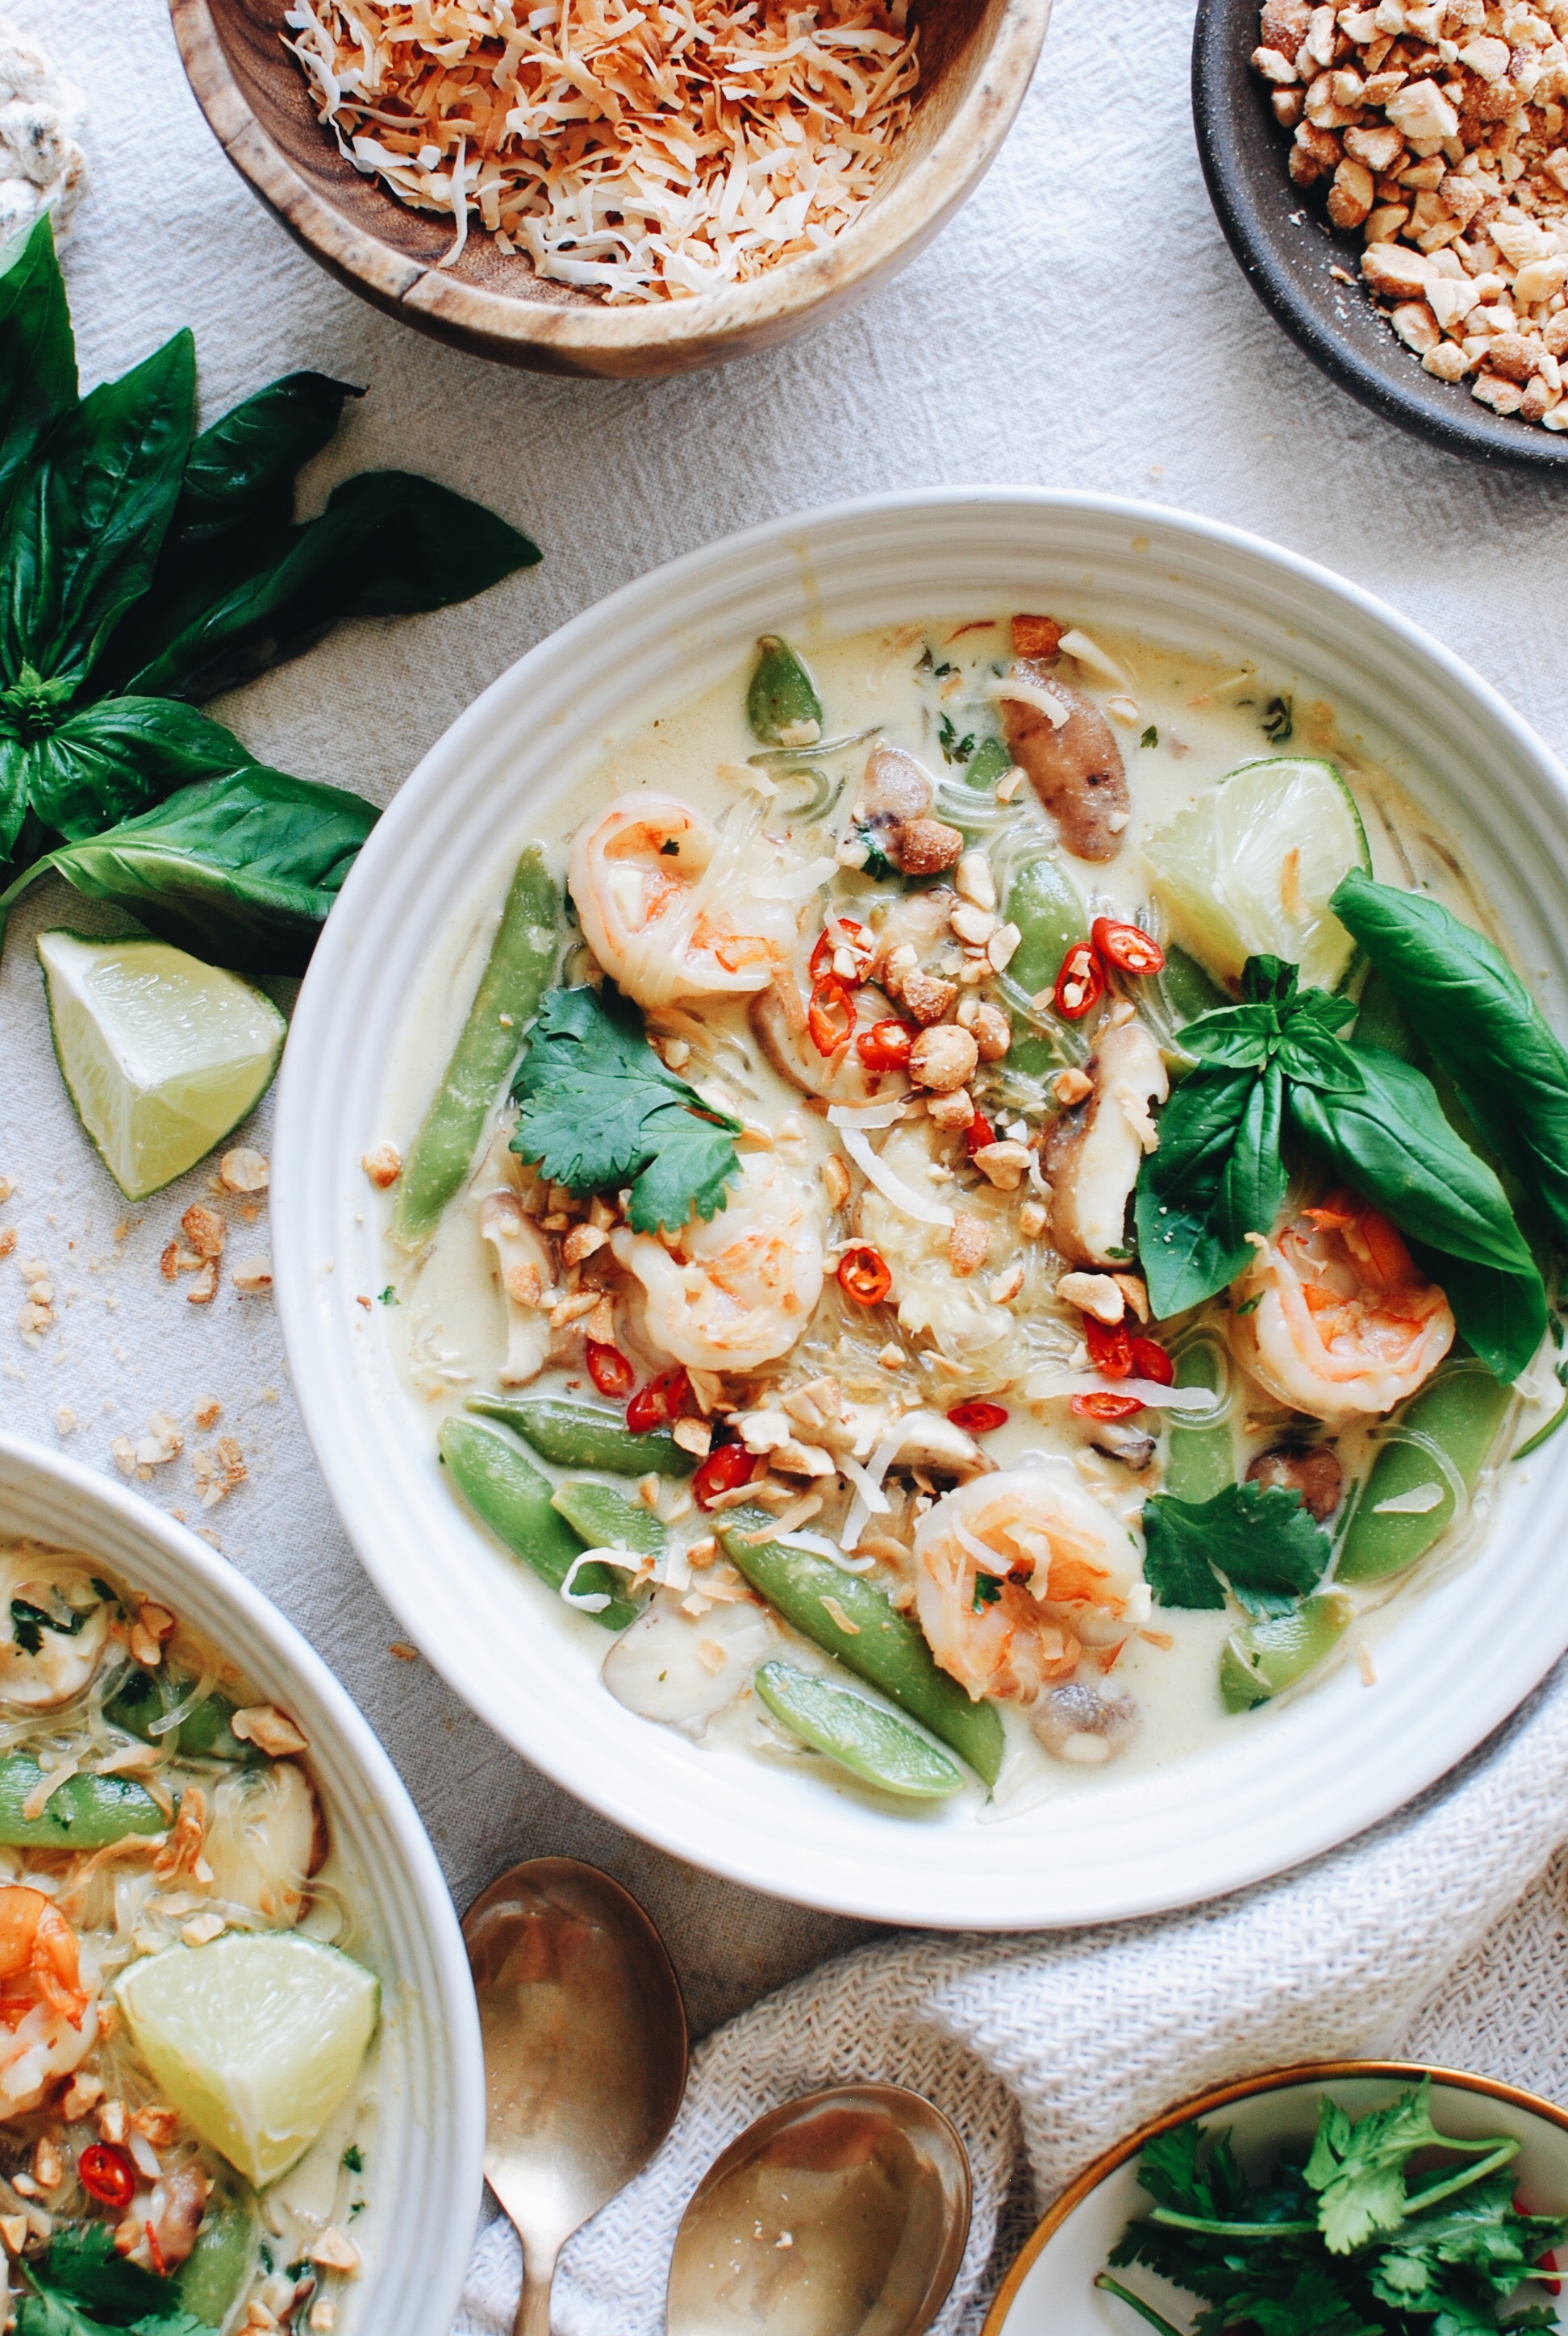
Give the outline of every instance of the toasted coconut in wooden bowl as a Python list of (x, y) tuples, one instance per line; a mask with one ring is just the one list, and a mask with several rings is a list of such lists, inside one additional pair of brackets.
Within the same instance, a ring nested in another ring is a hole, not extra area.
[[(720, 0), (667, 0), (661, 46), (647, 30), (608, 43), (604, 28), (624, 12), (617, 0), (571, 7), (573, 39), (516, 0), (517, 39), (441, 86), (428, 51), (394, 40), (377, 54), (394, 60), (398, 95), (355, 93), (363, 59), (355, 31), (401, 24), (407, 9), (352, 0), (170, 0), (174, 29), (195, 94), (224, 151), (281, 223), (333, 275), (387, 312), (470, 352), (539, 371), (617, 377), (666, 376), (785, 342), (857, 300), (913, 258), (972, 190), (996, 154), (1027, 89), (1048, 24), (1051, 0), (823, 0), (820, 54), (805, 58), (777, 0), (749, 13), (724, 7), (722, 65), (703, 64), (677, 20), (710, 31)], [(708, 87), (708, 149), (717, 112), (745, 114), (749, 169), (718, 168), (682, 115), (650, 121), (649, 86), (691, 92)], [(530, 42), (521, 101), (551, 137), (524, 153), (521, 134), (503, 135), (493, 73)], [(622, 169), (642, 193), (632, 229), (592, 190)], [(456, 0), (438, 9), (443, 56), (462, 59), (472, 7)], [(797, 190), (784, 245), (746, 235)], [(804, 151), (804, 172), (776, 176), (764, 151), (775, 137)], [(770, 248), (789, 256), (726, 280), (749, 243), (742, 270)], [(412, 113), (435, 125), (422, 149), (404, 122)], [(572, 237), (570, 206), (588, 227)]]

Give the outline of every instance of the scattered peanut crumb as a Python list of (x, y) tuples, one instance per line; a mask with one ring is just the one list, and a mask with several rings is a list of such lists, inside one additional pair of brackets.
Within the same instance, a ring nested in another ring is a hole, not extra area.
[(188, 1304), (203, 1305), (210, 1303), (216, 1296), (219, 1285), (219, 1267), (217, 1256), (209, 1258), (201, 1266), (187, 1293)]
[(198, 1428), (204, 1431), (209, 1430), (216, 1423), (221, 1413), (221, 1405), (218, 1398), (209, 1396), (199, 1399), (193, 1408), (193, 1422)]
[(258, 1255), (240, 1260), (231, 1270), (231, 1282), (241, 1297), (267, 1294), (272, 1289), (272, 1274), (269, 1259)]
[(217, 1259), (221, 1254), (227, 1231), (226, 1222), (221, 1215), (200, 1203), (192, 1203), (180, 1217), (180, 1228), (194, 1254), (204, 1261)]
[(395, 1183), (401, 1173), (403, 1163), (402, 1157), (395, 1145), (388, 1141), (384, 1141), (363, 1154), (361, 1166), (372, 1183), (378, 1189), (387, 1189)]
[(73, 1434), (79, 1424), (77, 1415), (72, 1406), (63, 1403), (54, 1412), (54, 1424), (57, 1434), (63, 1437)]
[(418, 1649), (405, 1641), (391, 1641), (388, 1650), (394, 1658), (403, 1662), (413, 1662), (418, 1660)]
[(308, 2260), (324, 2268), (352, 2275), (359, 2271), (361, 2260), (358, 2249), (344, 2232), (336, 2225), (328, 2225), (308, 2252)]
[(1370, 1688), (1378, 1684), (1378, 1677), (1369, 1643), (1363, 1638), (1358, 1642), (1358, 1656), (1360, 1674), (1364, 1686)]
[(237, 1147), (225, 1153), (219, 1163), (219, 1176), (223, 1188), (229, 1192), (253, 1194), (266, 1191), (269, 1184), (269, 1163), (267, 1156), (248, 1147)]
[(231, 1436), (219, 1437), (210, 1449), (192, 1453), (192, 1468), (203, 1509), (215, 1506), (248, 1478), (248, 1469), (239, 1444)]
[(0, 1260), (10, 1256), (16, 1247), (17, 1236), (15, 1228), (9, 1227), (0, 1230)]

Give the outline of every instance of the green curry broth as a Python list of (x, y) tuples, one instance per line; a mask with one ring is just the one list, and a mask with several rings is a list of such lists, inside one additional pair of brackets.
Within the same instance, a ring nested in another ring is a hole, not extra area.
[[(1500, 939), (1487, 908), (1394, 774), (1399, 755), (1359, 711), (1348, 716), (1297, 675), (1261, 668), (1245, 657), (1204, 656), (1092, 622), (1092, 638), (1126, 674), (1125, 688), (1080, 666), (1075, 685), (1111, 716), (1130, 783), (1131, 817), (1113, 863), (1071, 862), (1088, 910), (1158, 928), (1143, 844), (1242, 762), (1283, 752), (1331, 759), (1355, 794), (1378, 880), (1428, 891), (1466, 921)], [(942, 751), (999, 725), (989, 686), (1009, 656), (1007, 618), (988, 626), (940, 621), (803, 641), (824, 707), (824, 738), (870, 731), (913, 754), (939, 781), (938, 818), (963, 795), (964, 770)], [(482, 1162), (424, 1253), (413, 1261), (388, 1239), (386, 1334), (429, 1432), (495, 1381), (506, 1348), (506, 1310), (477, 1218), (480, 1196), (503, 1180), (514, 1109), (502, 1105)], [(1116, 1791), (1120, 1781), (1230, 1739), (1264, 1717), (1227, 1715), (1217, 1692), (1217, 1656), (1235, 1615), (1159, 1609), (1125, 1644), (1108, 1685), (1138, 1699), (1144, 1721), (1129, 1749), (1107, 1767), (1076, 1767), (1040, 1750), (1023, 1711), (1003, 1706), (1008, 1749), (991, 1806), (1006, 1813), (1056, 1791)], [(618, 796), (639, 790), (678, 797), (717, 822), (743, 792), (731, 773), (758, 751), (745, 715), (746, 667), (678, 703), (627, 724), (583, 753), (541, 810), (540, 832), (553, 870), (564, 881), (570, 840)], [(490, 905), (453, 930), (427, 967), (385, 1094), (385, 1122), (405, 1146), (442, 1073), (483, 964), (521, 836), (511, 837), (477, 895)], [(746, 1003), (704, 999), (699, 1011), (715, 1034), (712, 1067), (747, 1114), (772, 1125), (789, 1114), (803, 1127), (800, 1173), (815, 1178), (834, 1135), (748, 1038)], [(1005, 1391), (1010, 1419), (984, 1445), (1003, 1469), (1034, 1455), (1070, 1456), (1111, 1513), (1134, 1527), (1164, 1461), (1137, 1477), (1062, 1426), (1065, 1405), (1032, 1404)], [(1485, 1470), (1463, 1520), (1410, 1576), (1355, 1591), (1356, 1622), (1307, 1684), (1358, 1653), (1367, 1678), (1392, 1612), (1474, 1554), (1486, 1529), (1495, 1469)], [(834, 1371), (850, 1397), (888, 1391), (830, 1271), (812, 1326), (772, 1370), (789, 1385), (815, 1369)], [(706, 1725), (704, 1747), (807, 1768), (846, 1795), (861, 1787), (777, 1728), (752, 1693), (745, 1693)], [(865, 744), (829, 765), (845, 783), (826, 819), (802, 825), (769, 806), (763, 829), (802, 861), (834, 848), (868, 749)], [(1051, 852), (1053, 830), (1027, 788), (982, 840), (1004, 868), (1025, 833)], [(1232, 1406), (1238, 1459), (1291, 1417), (1255, 1387)], [(773, 1650), (808, 1670), (843, 1673), (774, 1616)], [(1368, 1426), (1335, 1429), (1348, 1491), (1369, 1462)], [(553, 1600), (560, 1623), (595, 1662), (606, 1653), (602, 1630)], [(549, 1369), (520, 1394), (593, 1390), (580, 1370)], [(1047, 1355), (1067, 1309), (1047, 1296), (1037, 1309)], [(568, 947), (563, 980), (583, 978), (582, 949)], [(701, 1514), (680, 1527), (688, 1539), (712, 1529)], [(940, 1387), (925, 1383), (919, 1399), (940, 1407)], [(984, 1801), (975, 1786), (946, 1811)], [(864, 915), (839, 885), (836, 906)]]
[[(268, 1848), (267, 1805), (235, 1799), (220, 1815), (219, 1799), (245, 1776), (263, 1777), (284, 1766), (255, 1755), (253, 1767), (161, 1748), (151, 1765), (139, 1757), (151, 1741), (118, 1722), (113, 1709), (127, 1680), (166, 1673), (199, 1705), (215, 1693), (235, 1709), (265, 1705), (238, 1668), (176, 1617), (155, 1671), (143, 1669), (126, 1650), (130, 1625), (145, 1603), (90, 1554), (0, 1537), (0, 1565), (8, 1582), (78, 1575), (111, 1595), (122, 1615), (78, 1690), (52, 1708), (20, 1711), (0, 1677), (0, 1756), (26, 1756), (48, 1772), (131, 1755), (124, 1774), (151, 1792), (167, 1825), (141, 1854), (133, 1847), (0, 1846), (0, 1883), (42, 1893), (71, 1923), (84, 1975), (98, 1987), (99, 2038), (66, 2080), (54, 2078), (38, 2105), (12, 2109), (0, 2099), (0, 2212), (44, 2210), (55, 2231), (85, 2218), (115, 2226), (122, 2218), (84, 2189), (73, 2170), (82, 2150), (115, 2134), (102, 2123), (104, 2104), (122, 2103), (129, 2113), (161, 2106), (161, 2093), (113, 2003), (114, 1981), (141, 1958), (181, 1942), (191, 1919), (220, 1916), (219, 1931), (300, 1931), (373, 1969), (387, 1965), (365, 1877), (337, 1839), (304, 1752), (287, 1757), (306, 1779), (317, 1810), (307, 1872)], [(385, 2018), (345, 2098), (300, 2161), (258, 2195), (182, 2117), (154, 2154), (165, 2177), (192, 2165), (210, 2185), (208, 2216), (229, 2201), (255, 2199), (258, 2237), (250, 2273), (236, 2292), (225, 2325), (252, 2295), (277, 2307), (287, 2264), (301, 2265), (329, 2224), (348, 2229), (363, 2259), (376, 2220), (362, 2170), (373, 2161), (384, 2084), (401, 2066), (394, 2010)], [(154, 1862), (191, 1786), (205, 1797), (207, 1833), (197, 1850), (210, 1848), (215, 1828), (254, 1844), (258, 1903), (223, 1895), (226, 1882), (246, 1886), (245, 1853), (205, 1881), (200, 1866), (158, 1874)], [(60, 2147), (65, 2173), (59, 2186), (21, 2195), (8, 2187), (18, 2173), (26, 2180), (41, 2140)], [(317, 2272), (314, 2302), (332, 2302), (338, 2336), (354, 2328), (353, 2282)], [(70, 2085), (82, 2078), (102, 2088), (102, 2098), (72, 2113)], [(26, 2245), (30, 2258), (48, 2234), (41, 2224)], [(56, 1650), (54, 1637), (40, 1638), (45, 1661)], [(167, 2270), (177, 2278), (180, 2263), (170, 2247)]]

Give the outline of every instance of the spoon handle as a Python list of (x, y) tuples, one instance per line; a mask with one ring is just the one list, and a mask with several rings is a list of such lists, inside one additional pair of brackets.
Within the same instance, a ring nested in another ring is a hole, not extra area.
[(525, 2247), (522, 2285), (512, 2336), (551, 2336), (550, 2301), (556, 2259), (555, 2254), (542, 2255), (533, 2253)]

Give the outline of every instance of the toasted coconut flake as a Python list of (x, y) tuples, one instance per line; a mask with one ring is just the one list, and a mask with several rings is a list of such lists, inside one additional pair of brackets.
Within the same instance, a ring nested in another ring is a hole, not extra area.
[(452, 217), (457, 233), (441, 265), (456, 260), (472, 227), (531, 257), (536, 274), (598, 293), (611, 303), (683, 298), (741, 280), (830, 243), (871, 196), (877, 174), (909, 119), (920, 65), (904, 0), (566, 0), (551, 14), (510, 0), (295, 0), (284, 17), (317, 109), (348, 161), (414, 208)]

